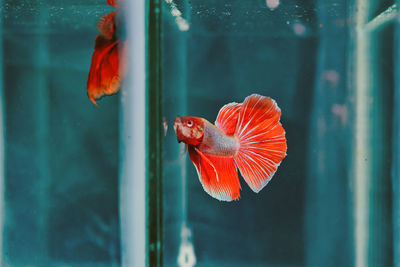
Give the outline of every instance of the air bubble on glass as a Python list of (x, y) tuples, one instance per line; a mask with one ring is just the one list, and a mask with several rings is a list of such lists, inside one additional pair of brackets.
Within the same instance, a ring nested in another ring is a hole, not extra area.
[(339, 118), (342, 125), (344, 125), (347, 123), (348, 119), (348, 110), (346, 105), (336, 104), (335, 103), (332, 107), (332, 112), (335, 116)]
[(306, 28), (303, 24), (299, 23), (294, 23), (293, 26), (293, 30), (295, 34), (299, 36), (303, 36), (306, 32)]
[(266, 4), (270, 10), (272, 10), (276, 9), (279, 5), (280, 4), (280, 0), (266, 0)]
[(325, 70), (322, 75), (323, 79), (333, 88), (336, 88), (338, 85), (340, 77), (337, 71), (333, 70)]

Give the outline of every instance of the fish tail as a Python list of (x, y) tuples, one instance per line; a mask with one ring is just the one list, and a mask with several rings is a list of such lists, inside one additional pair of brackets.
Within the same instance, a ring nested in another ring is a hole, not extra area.
[(92, 57), (92, 61), (87, 82), (88, 95), (89, 99), (93, 102), (93, 104), (97, 105), (95, 99), (99, 99), (104, 95), (110, 95), (115, 93), (119, 90), (120, 84), (120, 77), (119, 54), (119, 42), (117, 41), (108, 40), (100, 35), (96, 39), (95, 46), (95, 50)]
[(273, 99), (259, 95), (254, 94), (247, 97), (242, 104), (239, 112), (234, 135), (239, 139), (239, 147), (238, 152), (234, 155), (234, 160), (242, 175), (246, 182), (253, 191), (257, 193), (266, 186), (271, 179), (286, 154), (287, 147), (284, 129), (279, 121), (281, 115), (281, 111)]

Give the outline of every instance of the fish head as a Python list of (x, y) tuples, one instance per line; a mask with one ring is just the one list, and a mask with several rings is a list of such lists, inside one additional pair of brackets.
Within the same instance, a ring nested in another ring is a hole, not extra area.
[(178, 141), (179, 142), (183, 142), (189, 145), (195, 145), (193, 146), (199, 145), (202, 141), (204, 134), (204, 119), (197, 117), (181, 116), (183, 117), (176, 117), (174, 121), (174, 128)]

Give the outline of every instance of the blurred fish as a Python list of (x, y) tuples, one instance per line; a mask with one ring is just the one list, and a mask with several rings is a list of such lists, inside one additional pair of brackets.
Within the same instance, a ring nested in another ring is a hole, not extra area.
[[(96, 106), (97, 104), (95, 100), (100, 98), (104, 95), (110, 95), (118, 92), (123, 77), (125, 72), (127, 63), (126, 60), (126, 41), (121, 41), (117, 35), (117, 28), (119, 24), (116, 18), (117, 14), (117, 10), (109, 13), (99, 20), (97, 28), (100, 32), (95, 41), (94, 51), (87, 83), (88, 93), (89, 98)], [(116, 6), (118, 2), (115, 0), (107, 0), (109, 5)]]
[(220, 110), (214, 125), (203, 118), (197, 117), (175, 117), (174, 128), (178, 141), (186, 143), (188, 147), (190, 159), (196, 167), (199, 178), (204, 190), (213, 197), (222, 201), (231, 201), (239, 198), (241, 186), (238, 178), (237, 167), (250, 188), (257, 193), (266, 186), (271, 179), (286, 154), (287, 147), (285, 135), (285, 131), (280, 122), (281, 111), (273, 99), (259, 95), (255, 94), (246, 97), (243, 103), (231, 103), (224, 106)]
[(112, 6), (116, 6), (118, 1), (116, 0), (107, 0), (107, 3)]

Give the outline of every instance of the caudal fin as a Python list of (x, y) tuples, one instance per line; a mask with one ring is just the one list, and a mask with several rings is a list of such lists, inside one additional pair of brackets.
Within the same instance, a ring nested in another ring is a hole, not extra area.
[(239, 112), (235, 134), (239, 140), (240, 147), (237, 153), (234, 157), (235, 162), (246, 182), (253, 191), (258, 193), (271, 179), (283, 159), (286, 155), (287, 146), (286, 144), (285, 131), (279, 121), (281, 115), (281, 111), (273, 99), (259, 95), (254, 94), (247, 97), (243, 103)]
[(193, 146), (189, 146), (189, 155), (191, 160), (194, 164), (198, 173), (199, 178), (204, 190), (210, 195), (215, 198), (222, 201), (231, 201), (239, 198), (240, 194), (240, 184), (234, 160), (232, 157), (224, 157), (207, 154), (200, 151)]
[(118, 41), (111, 41), (105, 38), (101, 35), (99, 35), (96, 40), (95, 45), (95, 49), (92, 57), (92, 61), (88, 78), (87, 82), (88, 94), (89, 99), (96, 105), (97, 105), (95, 100), (100, 98), (104, 95), (108, 95), (116, 93), (119, 89), (120, 85), (120, 78), (119, 45)]

